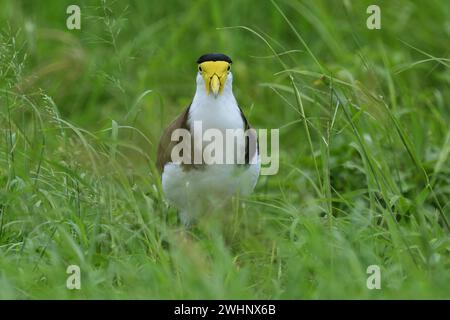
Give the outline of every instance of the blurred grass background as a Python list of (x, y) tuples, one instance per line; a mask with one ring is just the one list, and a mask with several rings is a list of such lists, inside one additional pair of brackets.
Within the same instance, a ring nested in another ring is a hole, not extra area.
[[(449, 72), (450, 8), (446, 1), (380, 1), (382, 30), (368, 30), (366, 9), (373, 1), (164, 1), (0, 1), (0, 298), (69, 298), (223, 298), (324, 299), (339, 298), (450, 298), (450, 241), (448, 228), (450, 184), (450, 113)], [(195, 90), (196, 58), (206, 52), (224, 52), (233, 58), (234, 92), (249, 121), (257, 128), (280, 128), (280, 172), (275, 176), (261, 176), (254, 195), (233, 211), (228, 224), (209, 218), (190, 233), (191, 241), (180, 235), (175, 212), (164, 203), (154, 162), (157, 143), (163, 128), (189, 103)], [(82, 290), (66, 289), (66, 268), (73, 263), (81, 267)], [(81, 30), (66, 30), (66, 7), (77, 3), (81, 9)], [(382, 290), (366, 289), (366, 267), (379, 264), (382, 277)]]

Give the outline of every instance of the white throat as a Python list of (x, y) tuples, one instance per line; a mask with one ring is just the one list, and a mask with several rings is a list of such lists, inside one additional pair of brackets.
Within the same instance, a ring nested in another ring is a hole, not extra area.
[(208, 94), (202, 76), (198, 74), (197, 77), (197, 87), (196, 92), (189, 110), (188, 124), (192, 127), (194, 121), (201, 121), (203, 130), (207, 129), (214, 128), (224, 131), (226, 129), (244, 128), (244, 123), (237, 103), (232, 91), (232, 76), (231, 73), (227, 76), (227, 80), (221, 93), (216, 97), (212, 94)]

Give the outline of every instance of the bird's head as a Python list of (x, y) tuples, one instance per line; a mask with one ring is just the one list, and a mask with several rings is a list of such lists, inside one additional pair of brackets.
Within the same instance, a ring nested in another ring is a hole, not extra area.
[(231, 73), (231, 68), (232, 60), (227, 56), (223, 54), (216, 54), (212, 53), (203, 55), (197, 60), (198, 67), (197, 86), (200, 87), (204, 86), (207, 95), (213, 94), (216, 99), (223, 92), (225, 87), (231, 87), (232, 76)]

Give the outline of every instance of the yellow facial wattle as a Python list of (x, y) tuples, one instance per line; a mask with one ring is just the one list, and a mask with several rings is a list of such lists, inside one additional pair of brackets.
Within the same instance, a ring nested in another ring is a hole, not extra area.
[(230, 63), (223, 61), (207, 61), (199, 64), (199, 70), (204, 80), (207, 94), (213, 93), (216, 98), (223, 90), (230, 67)]

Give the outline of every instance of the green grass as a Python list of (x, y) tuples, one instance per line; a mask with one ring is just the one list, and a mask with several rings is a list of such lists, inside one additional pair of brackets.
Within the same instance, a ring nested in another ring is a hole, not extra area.
[[(450, 218), (450, 138), (449, 7), (445, 1), (378, 1), (382, 14), (382, 30), (366, 29), (366, 8), (372, 1), (234, 1), (226, 5), (219, 1), (166, 1), (163, 5), (146, 1), (79, 1), (82, 13), (82, 30), (67, 31), (65, 9), (72, 1), (0, 1), (0, 298), (38, 299), (117, 298), (284, 298), (288, 299), (373, 298), (450, 298), (450, 241), (448, 225)], [(165, 204), (154, 162), (158, 140), (164, 126), (191, 101), (195, 87), (196, 57), (206, 52), (225, 52), (233, 58), (234, 91), (241, 106), (255, 128), (280, 128), (280, 172), (275, 176), (262, 176), (253, 195), (229, 213), (226, 225), (218, 218), (205, 219), (186, 237), (180, 230), (175, 210)], [(81, 266), (82, 290), (66, 290), (66, 267), (72, 264)], [(367, 267), (374, 264), (381, 266), (382, 290), (367, 290)]]

